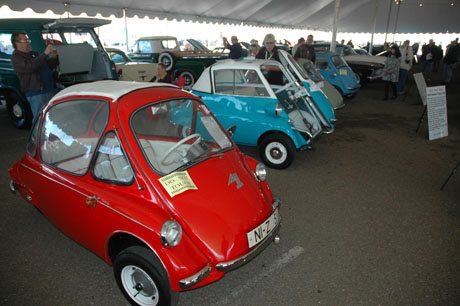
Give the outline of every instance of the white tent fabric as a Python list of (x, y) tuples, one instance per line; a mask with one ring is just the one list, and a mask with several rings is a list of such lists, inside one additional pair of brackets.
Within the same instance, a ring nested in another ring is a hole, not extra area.
[[(39, 14), (50, 10), (57, 14), (63, 14), (67, 11), (75, 15), (86, 13), (90, 16), (94, 16), (98, 13), (107, 18), (112, 14), (118, 17), (122, 17), (125, 8), (127, 17), (154, 17), (180, 20), (240, 24), (262, 26), (296, 28), (328, 31), (332, 30), (334, 14), (334, 0), (180, 0), (100, 0), (96, 1), (86, 0), (70, 0), (66, 2), (61, 0), (3, 0), (2, 4), (9, 6), (12, 10), (21, 11), (29, 7)], [(395, 0), (341, 0), (340, 14), (338, 24), (338, 32), (371, 32), (374, 24), (374, 13), (377, 1), (379, 2), (375, 32), (386, 33), (390, 4), (392, 6), (388, 32), (393, 32), (397, 20), (396, 33), (460, 33), (460, 23), (457, 19), (460, 15), (460, 0), (402, 0), (398, 18)]]

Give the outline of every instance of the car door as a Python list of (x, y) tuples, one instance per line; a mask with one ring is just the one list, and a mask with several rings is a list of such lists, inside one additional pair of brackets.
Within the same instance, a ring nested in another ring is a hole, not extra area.
[(57, 104), (50, 108), (45, 114), (41, 125), (38, 152), (42, 165), (40, 169), (25, 168), (22, 175), (34, 198), (34, 202), (47, 218), (66, 234), (78, 242), (95, 251), (98, 245), (104, 245), (101, 241), (102, 228), (111, 219), (109, 210), (101, 202), (99, 196), (95, 191), (94, 180), (89, 170), (96, 149), (108, 120), (108, 102), (94, 99), (78, 99)]
[(285, 120), (275, 116), (275, 108), (278, 100), (271, 97), (256, 70), (252, 69), (220, 69), (214, 71), (214, 90), (215, 94), (206, 98), (206, 103), (224, 127), (227, 128), (235, 124), (237, 128), (233, 136), (236, 143), (247, 145), (257, 145), (257, 140), (266, 130), (277, 129), (277, 125), (283, 125)]

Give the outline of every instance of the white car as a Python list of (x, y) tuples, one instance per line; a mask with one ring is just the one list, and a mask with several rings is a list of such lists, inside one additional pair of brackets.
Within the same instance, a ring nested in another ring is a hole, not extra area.
[(157, 64), (155, 63), (137, 62), (133, 61), (121, 50), (114, 48), (105, 48), (106, 51), (111, 59), (115, 64), (117, 68), (117, 72), (119, 76), (119, 80), (130, 81), (148, 82), (152, 81), (156, 75), (157, 71)]

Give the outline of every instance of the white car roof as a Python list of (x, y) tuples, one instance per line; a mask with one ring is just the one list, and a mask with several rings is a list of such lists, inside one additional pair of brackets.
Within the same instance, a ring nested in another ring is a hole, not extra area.
[(52, 98), (51, 102), (62, 98), (71, 96), (76, 95), (86, 95), (108, 97), (114, 101), (126, 94), (133, 91), (144, 88), (155, 87), (178, 87), (172, 84), (162, 83), (156, 83), (124, 81), (102, 80), (104, 81), (99, 81), (79, 84), (68, 87), (59, 92)]
[(144, 36), (146, 37), (141, 37), (136, 40), (177, 40), (177, 38), (173, 36)]
[(252, 58), (245, 58), (236, 60), (230, 59), (220, 60), (204, 70), (199, 78), (195, 84), (193, 85), (192, 90), (203, 92), (211, 92), (211, 83), (210, 76), (211, 78), (210, 70), (233, 69), (251, 69), (260, 70), (260, 66), (264, 64), (269, 64), (278, 66), (283, 67), (281, 63), (273, 60), (258, 59)]

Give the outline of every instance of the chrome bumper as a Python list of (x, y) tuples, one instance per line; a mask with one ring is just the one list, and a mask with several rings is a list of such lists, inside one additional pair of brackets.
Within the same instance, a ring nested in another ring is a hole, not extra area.
[[(279, 238), (278, 234), (281, 226), (281, 220), (277, 226), (269, 236), (263, 242), (248, 253), (238, 258), (231, 261), (225, 262), (220, 263), (216, 265), (216, 269), (220, 271), (226, 272), (237, 268), (245, 264), (254, 258), (266, 248), (271, 242), (277, 238), (277, 242), (279, 242)], [(272, 205), (272, 211), (278, 209), (281, 203), (280, 199), (276, 197)]]
[(209, 275), (211, 271), (211, 266), (207, 266), (201, 270), (197, 273), (187, 278), (183, 279), (179, 281), (179, 285), (181, 289), (187, 289), (193, 286), (198, 283)]

